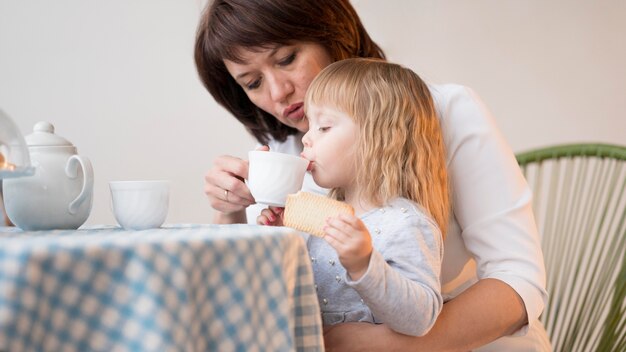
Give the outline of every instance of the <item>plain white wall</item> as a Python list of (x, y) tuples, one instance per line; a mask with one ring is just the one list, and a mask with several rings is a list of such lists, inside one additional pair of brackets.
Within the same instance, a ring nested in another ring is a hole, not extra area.
[[(237, 122), (215, 103), (198, 81), (193, 61), (193, 42), (198, 17), (204, 4), (203, 0), (119, 0), (105, 1), (83, 0), (0, 0), (0, 107), (11, 116), (26, 136), (37, 121), (46, 120), (54, 124), (58, 133), (74, 143), (81, 154), (90, 158), (94, 166), (96, 178), (93, 210), (87, 224), (115, 224), (109, 208), (109, 180), (168, 179), (172, 181), (169, 223), (206, 223), (211, 221), (212, 211), (203, 193), (203, 176), (215, 157), (226, 153), (243, 157), (254, 142)], [(455, 82), (473, 87), (492, 110), (499, 126), (515, 151), (552, 144), (587, 141), (626, 144), (626, 6), (624, 1), (536, 0), (437, 0), (403, 1), (353, 0), (354, 5), (373, 38), (382, 46), (390, 59), (410, 67), (432, 83)]]

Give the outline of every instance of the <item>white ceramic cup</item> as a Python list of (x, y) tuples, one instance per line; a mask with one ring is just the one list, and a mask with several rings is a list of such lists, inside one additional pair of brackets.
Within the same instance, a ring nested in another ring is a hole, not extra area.
[(169, 181), (112, 181), (108, 183), (110, 187), (113, 213), (118, 223), (126, 230), (140, 230), (160, 227), (164, 222), (168, 213), (169, 203)]
[(273, 206), (284, 207), (287, 195), (298, 192), (302, 187), (304, 177), (309, 161), (301, 157), (282, 153), (267, 151), (249, 151), (249, 162), (248, 186), (257, 203)]

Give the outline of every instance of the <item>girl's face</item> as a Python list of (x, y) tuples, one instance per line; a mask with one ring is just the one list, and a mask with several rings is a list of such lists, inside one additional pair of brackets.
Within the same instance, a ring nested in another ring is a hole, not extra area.
[(308, 107), (309, 130), (303, 137), (304, 150), (301, 155), (310, 161), (309, 169), (316, 183), (320, 186), (327, 188), (339, 187), (349, 192), (356, 175), (356, 166), (355, 153), (358, 134), (358, 127), (352, 118), (343, 112), (328, 107), (311, 104)]
[(251, 101), (262, 110), (274, 116), (281, 122), (302, 132), (308, 132), (309, 124), (303, 109), (303, 101), (306, 91), (314, 77), (325, 67), (332, 62), (331, 56), (323, 46), (313, 43), (297, 42), (292, 45), (269, 48), (256, 48), (252, 50), (240, 47), (238, 53), (243, 60), (242, 64), (224, 59), (224, 64), (231, 75), (243, 89)]

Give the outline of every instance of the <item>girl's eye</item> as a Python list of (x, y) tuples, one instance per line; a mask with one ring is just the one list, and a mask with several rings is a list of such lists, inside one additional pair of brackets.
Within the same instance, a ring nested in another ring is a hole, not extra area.
[(279, 61), (278, 64), (281, 66), (286, 66), (290, 64), (294, 61), (296, 57), (296, 53), (295, 52), (291, 54)]
[(329, 127), (319, 127), (318, 130), (320, 132), (326, 132), (331, 128)]

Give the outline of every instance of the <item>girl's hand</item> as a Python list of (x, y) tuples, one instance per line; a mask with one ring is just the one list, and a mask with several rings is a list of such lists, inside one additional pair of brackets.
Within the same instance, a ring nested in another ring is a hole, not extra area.
[(261, 225), (278, 226), (283, 226), (283, 214), (284, 208), (280, 207), (269, 207), (264, 209), (261, 213), (257, 218), (257, 224)]
[(358, 280), (367, 270), (372, 250), (371, 237), (367, 229), (360, 219), (353, 215), (341, 214), (339, 216), (327, 219), (326, 223), (324, 239), (337, 251), (339, 259), (341, 263), (347, 271), (352, 280)]

